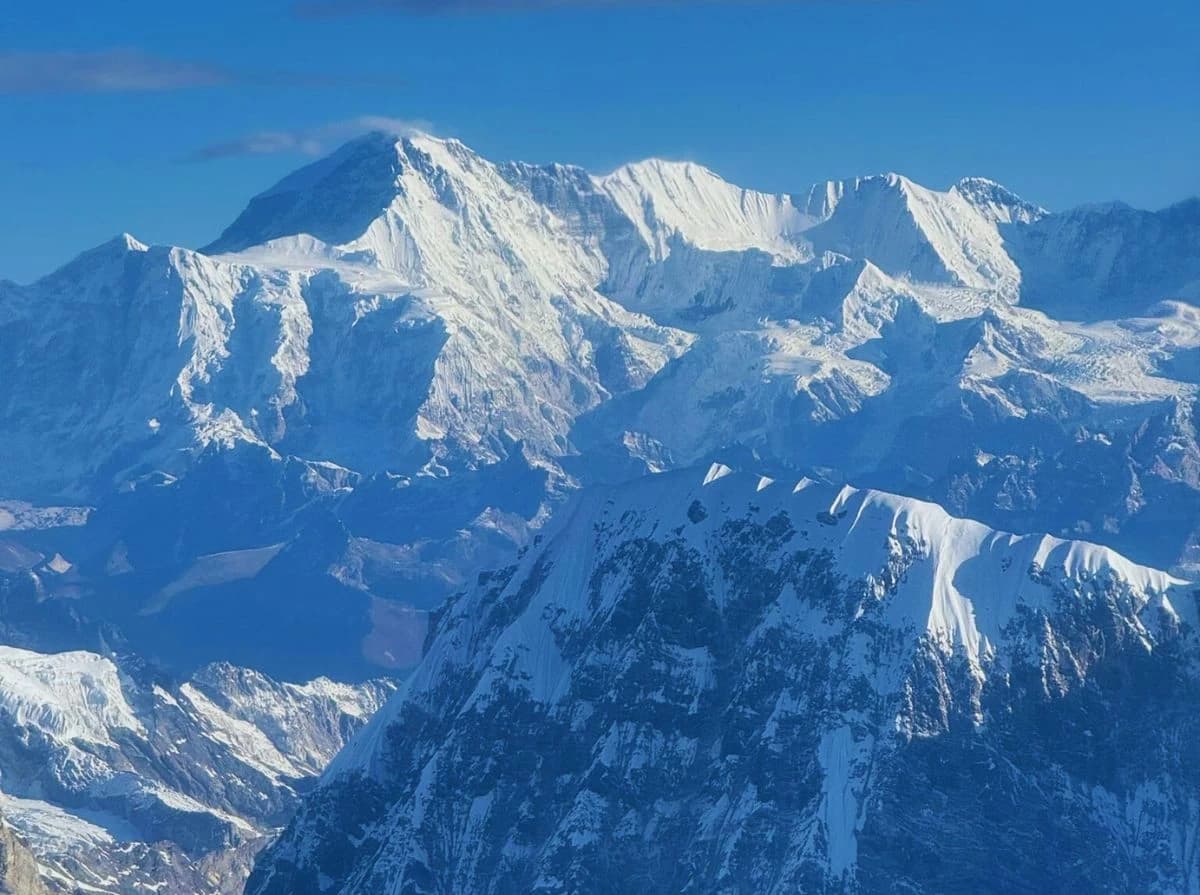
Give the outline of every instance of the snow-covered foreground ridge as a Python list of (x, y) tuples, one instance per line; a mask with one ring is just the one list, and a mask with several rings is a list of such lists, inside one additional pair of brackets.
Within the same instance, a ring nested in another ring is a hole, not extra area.
[(0, 646), (0, 814), (30, 846), (53, 891), (123, 894), (156, 891), (217, 893), (238, 892), (252, 856), (289, 816), (307, 780), (320, 773), (330, 758), (373, 713), (392, 688), (381, 683), (351, 687), (322, 679), (303, 685), (277, 683), (258, 673), (225, 665), (209, 667), (187, 682), (171, 684), (144, 668), (118, 666), (112, 659), (88, 652), (48, 654)]
[(438, 613), (426, 658), (363, 732), (338, 756), (279, 842), (262, 855), (246, 891), (255, 895), (326, 893), (617, 891), (635, 878), (654, 891), (1124, 891), (1193, 892), (1200, 864), (1192, 843), (1199, 827), (1196, 749), (1200, 695), (1197, 592), (1189, 583), (1084, 542), (998, 532), (925, 503), (877, 491), (740, 473), (716, 464), (581, 494), (516, 565), (487, 575)]

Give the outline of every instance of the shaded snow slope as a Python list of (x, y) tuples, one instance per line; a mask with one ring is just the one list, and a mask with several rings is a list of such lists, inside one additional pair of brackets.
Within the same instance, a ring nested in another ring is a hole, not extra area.
[(1002, 229), (1011, 255), (1024, 272), (1023, 302), (1059, 317), (1087, 320), (1107, 319), (1139, 313), (1159, 300), (1173, 299), (1196, 303), (1200, 298), (1200, 199), (1191, 199), (1154, 213), (1115, 203), (1087, 206), (1044, 218), (1030, 227), (1009, 226)]

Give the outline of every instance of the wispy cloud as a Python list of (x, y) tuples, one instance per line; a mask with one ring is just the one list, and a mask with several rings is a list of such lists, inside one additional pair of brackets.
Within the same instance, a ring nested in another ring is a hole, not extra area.
[(134, 50), (118, 49), (88, 52), (0, 52), (0, 93), (120, 92), (163, 91), (228, 84), (237, 79), (232, 73), (218, 67), (199, 63), (162, 58)]
[(105, 93), (169, 91), (192, 88), (236, 85), (279, 87), (325, 87), (350, 86), (395, 87), (400, 83), (393, 74), (376, 75), (339, 72), (247, 70), (233, 69), (205, 63), (160, 57), (134, 49), (109, 49), (88, 52), (65, 51), (36, 52), (0, 50), (0, 94)]
[(565, 9), (634, 7), (639, 6), (694, 6), (724, 4), (749, 4), (757, 0), (297, 0), (293, 8), (302, 16), (329, 17), (375, 13), (394, 13), (414, 15), (424, 15)]
[(295, 153), (315, 156), (326, 152), (338, 144), (357, 136), (374, 131), (400, 136), (432, 130), (427, 122), (369, 115), (324, 124), (316, 127), (291, 130), (261, 130), (202, 147), (186, 157), (185, 161), (207, 161), (238, 156)]

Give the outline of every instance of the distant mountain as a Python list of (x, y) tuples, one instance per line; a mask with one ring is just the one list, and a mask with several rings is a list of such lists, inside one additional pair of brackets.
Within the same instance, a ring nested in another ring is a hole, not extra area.
[[(392, 688), (384, 682), (354, 687), (321, 679), (305, 685), (280, 684), (256, 672), (225, 665), (210, 666), (183, 683), (158, 678), (150, 669), (85, 652), (46, 654), (0, 646), (0, 814), (30, 844), (55, 892), (94, 891), (125, 895), (160, 889), (194, 895), (239, 892), (253, 855), (288, 818), (309, 781), (374, 712)], [(12, 875), (29, 877), (26, 864), (13, 864)]]
[(405, 892), (781, 892), (1190, 892), (1198, 879), (1200, 679), (1197, 593), (1192, 586), (1092, 544), (1001, 532), (951, 516), (935, 505), (870, 490), (747, 474), (716, 464), (584, 493), (517, 564), (489, 574), (438, 612), (425, 660), (361, 736), (339, 755), (282, 837), (262, 856), (246, 889), (252, 895)]
[(1005, 233), (1009, 250), (1023, 272), (1022, 303), (1070, 319), (1097, 320), (1136, 315), (1158, 300), (1171, 299), (1193, 303), (1200, 299), (1200, 199), (1193, 198), (1156, 212), (1134, 209), (1121, 203), (1087, 206), (1049, 217), (1029, 227), (1015, 227)]
[[(987, 179), (969, 177), (941, 192), (894, 174), (827, 183), (787, 196), (742, 189), (693, 163), (642, 161), (601, 177), (567, 165), (492, 164), (455, 140), (370, 134), (288, 177), (259, 197), (204, 253), (116, 238), (31, 286), (0, 283), (0, 497), (15, 505), (92, 507), (86, 526), (0, 526), (0, 561), (11, 574), (34, 573), (39, 593), (69, 604), (89, 634), (54, 647), (99, 648), (94, 632), (187, 673), (210, 661), (259, 662), (271, 673), (302, 678), (324, 673), (359, 679), (415, 662), (428, 608), (527, 542), (576, 487), (692, 464), (736, 448), (799, 474), (810, 470), (932, 500), (996, 526), (1093, 538), (1157, 566), (1184, 572), (1198, 563), (1200, 464), (1193, 410), (1200, 376), (1200, 319), (1194, 314), (1194, 201), (1155, 214), (1110, 206), (1050, 214)], [(67, 573), (41, 567), (60, 555)]]

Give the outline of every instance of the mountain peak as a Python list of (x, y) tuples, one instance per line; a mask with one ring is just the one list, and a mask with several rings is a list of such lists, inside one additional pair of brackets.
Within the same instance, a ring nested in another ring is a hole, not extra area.
[(217, 240), (201, 250), (213, 254), (239, 251), (277, 238), (305, 233), (331, 244), (347, 242), (359, 236), (393, 199), (402, 165), (400, 147), (403, 139), (380, 131), (372, 131), (345, 144), (330, 155), (297, 170), (251, 200), (247, 207)]
[(1018, 272), (1006, 252), (996, 224), (1034, 213), (1012, 205), (1018, 199), (974, 183), (975, 194), (966, 195), (956, 187), (944, 192), (923, 187), (902, 174), (890, 173), (814, 185), (799, 202), (800, 209), (820, 222), (805, 234), (817, 251), (831, 251), (851, 257), (868, 259), (890, 275), (932, 282), (943, 282), (977, 288), (1011, 287), (1018, 281)]
[(658, 157), (649, 157), (621, 165), (608, 174), (597, 178), (603, 181), (608, 180), (627, 180), (642, 181), (653, 178), (665, 180), (676, 178), (685, 178), (713, 180), (726, 183), (719, 175), (701, 164), (688, 160), (677, 160)]
[(148, 245), (143, 243), (127, 232), (123, 232), (108, 242), (108, 244), (129, 251), (144, 252), (148, 251)]
[(94, 276), (116, 263), (122, 263), (131, 253), (140, 255), (150, 251), (149, 246), (138, 240), (126, 231), (98, 245), (84, 251), (58, 269), (47, 275), (43, 280), (50, 281), (62, 277), (73, 278)]
[(670, 242), (676, 235), (705, 251), (738, 251), (755, 248), (791, 258), (804, 254), (797, 246), (795, 236), (813, 224), (812, 220), (797, 209), (789, 196), (744, 189), (728, 182), (709, 169), (694, 162), (649, 159), (620, 167), (610, 174), (595, 179), (598, 186), (634, 224), (648, 245), (653, 246), (659, 257), (665, 257)]
[(432, 182), (436, 191), (445, 185), (444, 170), (470, 167), (482, 160), (460, 140), (414, 131), (399, 134), (385, 130), (373, 130), (349, 141), (330, 154), (290, 174), (252, 200), (238, 218), (215, 241), (200, 250), (211, 255), (238, 252), (285, 237), (308, 235), (328, 245), (340, 245), (359, 239), (405, 189), (402, 179), (406, 172), (414, 172)]
[(987, 217), (997, 223), (1029, 223), (1045, 216), (1049, 213), (1043, 208), (1024, 199), (998, 182), (984, 177), (970, 176), (960, 179), (950, 190), (961, 196)]
[(128, 232), (122, 232), (97, 246), (82, 253), (74, 260), (79, 260), (85, 257), (93, 259), (112, 256), (122, 256), (129, 253), (144, 253), (149, 251), (149, 246), (136, 238)]

